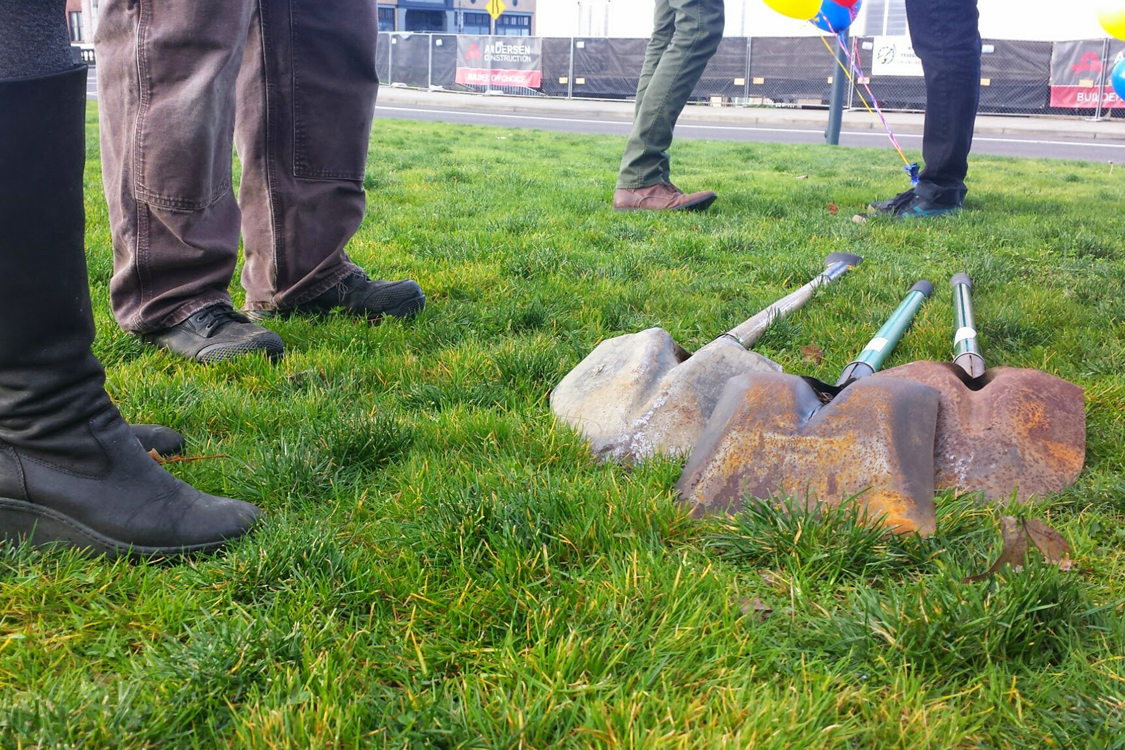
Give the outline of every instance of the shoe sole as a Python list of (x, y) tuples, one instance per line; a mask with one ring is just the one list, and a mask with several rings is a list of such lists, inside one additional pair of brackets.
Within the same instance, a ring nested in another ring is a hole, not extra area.
[(228, 344), (218, 344), (202, 349), (192, 358), (202, 363), (212, 364), (229, 360), (241, 356), (263, 351), (270, 361), (275, 361), (284, 355), (284, 343), (280, 340), (265, 339), (267, 340), (250, 341)]
[[(257, 310), (241, 309), (242, 313), (255, 322), (261, 322), (273, 319), (306, 316), (328, 316), (335, 310), (341, 310), (354, 317), (362, 317), (351, 313), (345, 307), (338, 307), (331, 310), (303, 310), (299, 308), (293, 308), (282, 310)], [(412, 317), (424, 309), (426, 302), (426, 295), (422, 293), (401, 302), (392, 308), (367, 315), (368, 322), (376, 323), (387, 317), (399, 319), (406, 319)]]
[(15, 543), (27, 540), (34, 547), (58, 544), (73, 547), (114, 558), (121, 557), (142, 558), (165, 557), (177, 557), (216, 550), (245, 535), (253, 526), (249, 527), (237, 536), (195, 545), (171, 546), (149, 546), (129, 544), (102, 534), (54, 510), (28, 502), (9, 498), (0, 498), (0, 538)]
[(614, 210), (618, 212), (643, 211), (661, 212), (662, 211), (701, 211), (705, 210), (714, 203), (718, 196), (714, 195), (700, 199), (691, 203), (687, 203), (671, 208), (648, 208), (641, 206), (636, 206), (620, 207), (614, 206)]
[(959, 212), (961, 208), (954, 208), (952, 209), (945, 209), (929, 211), (924, 211), (904, 212), (898, 215), (901, 218), (907, 219), (916, 218), (931, 218), (954, 214)]

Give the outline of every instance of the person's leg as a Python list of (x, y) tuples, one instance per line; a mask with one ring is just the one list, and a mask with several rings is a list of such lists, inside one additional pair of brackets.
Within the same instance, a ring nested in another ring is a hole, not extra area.
[[(634, 125), (644, 111), (644, 101), (650, 82), (663, 55), (671, 42), (675, 29), (675, 12), (668, 0), (656, 0), (654, 4), (654, 19), (652, 35), (647, 45), (637, 88), (634, 111)], [(629, 146), (637, 147), (643, 145), (629, 141), (622, 162), (622, 169), (638, 155), (629, 153)]]
[(115, 259), (110, 296), (119, 325), (152, 343), (203, 361), (219, 360), (247, 351), (263, 350), (273, 357), (284, 349), (280, 338), (232, 313), (228, 289), (237, 258), (240, 214), (231, 189), (232, 142), (235, 112), (235, 85), (251, 14), (252, 0), (102, 0), (96, 37), (103, 175), (110, 216)]
[(960, 206), (967, 191), (964, 182), (967, 172), (980, 88), (981, 48), (976, 0), (945, 0), (939, 3), (928, 0), (907, 0), (906, 8), (913, 49), (922, 61), (927, 94), (923, 146), (924, 168), (914, 192), (922, 199), (936, 204)]
[(259, 318), (277, 311), (321, 312), (338, 305), (368, 317), (408, 315), (420, 309), (426, 299), (415, 282), (371, 282), (350, 260), (344, 249), (360, 225), (366, 208), (363, 181), (378, 81), (375, 64), (376, 8), (369, 0), (280, 0), (258, 3), (237, 84), (236, 144), (243, 169), (239, 193), (245, 257), (242, 282), (247, 294), (246, 311)]
[[(85, 264), (83, 198), (86, 69), (72, 65), (44, 75), (42, 67), (12, 67), (10, 56), (0, 67), (0, 235), (0, 539), (74, 545), (109, 554), (167, 555), (214, 548), (245, 533), (260, 515), (253, 505), (199, 492), (168, 474), (147, 455), (104, 391), (104, 371), (91, 352), (94, 330)], [(15, 38), (32, 50), (38, 63), (47, 59), (57, 34), (38, 36), (35, 29), (10, 23), (14, 17), (0, 12), (0, 46), (10, 51)], [(65, 20), (62, 1), (48, 3), (61, 26)]]
[(60, 21), (65, 12), (65, 0), (41, 0), (33, 2), (26, 0), (0, 0), (0, 61), (0, 79), (24, 78), (48, 75), (73, 67), (66, 27)]
[[(617, 189), (634, 189), (669, 182), (669, 161), (667, 150), (671, 144), (675, 124), (692, 91), (721, 41), (724, 24), (723, 0), (658, 0), (656, 20), (660, 24), (654, 31), (654, 39), (646, 56), (646, 69), (643, 74), (634, 124), (627, 142), (618, 177)], [(663, 43), (669, 15), (675, 16), (670, 42)]]

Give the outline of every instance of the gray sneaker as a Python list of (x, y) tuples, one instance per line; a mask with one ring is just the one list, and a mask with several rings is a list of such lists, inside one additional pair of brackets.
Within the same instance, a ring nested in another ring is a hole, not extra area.
[(271, 361), (281, 357), (284, 351), (284, 343), (278, 334), (255, 324), (245, 316), (235, 311), (228, 305), (220, 303), (200, 310), (178, 324), (162, 330), (140, 335), (141, 340), (186, 358), (205, 363), (218, 362), (254, 352), (263, 352)]

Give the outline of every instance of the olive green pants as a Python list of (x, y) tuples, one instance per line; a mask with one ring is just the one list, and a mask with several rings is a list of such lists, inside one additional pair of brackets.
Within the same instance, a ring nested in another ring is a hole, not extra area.
[(628, 138), (619, 173), (617, 188), (633, 189), (670, 181), (670, 165), (667, 150), (671, 145), (674, 126), (691, 93), (721, 41), (724, 28), (724, 0), (656, 0), (653, 34), (647, 48), (638, 86), (633, 130)]

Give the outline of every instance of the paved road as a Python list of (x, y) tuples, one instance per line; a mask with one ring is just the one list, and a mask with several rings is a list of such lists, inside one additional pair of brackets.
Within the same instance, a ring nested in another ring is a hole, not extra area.
[[(1001, 133), (978, 127), (974, 140), (974, 153), (1023, 157), (1125, 162), (1125, 121), (1108, 122), (1097, 135), (1081, 132), (1067, 136), (1069, 126), (1082, 127), (1083, 121), (1054, 120), (1051, 129), (1036, 128), (1021, 132), (1013, 117)], [(465, 95), (465, 107), (431, 106), (414, 101), (390, 100), (382, 94), (380, 103), (376, 108), (376, 117), (450, 123), (481, 124), (571, 132), (624, 135), (629, 131), (631, 120), (615, 112), (566, 114), (564, 99), (555, 111), (507, 112), (475, 108)], [(752, 124), (697, 119), (689, 109), (677, 125), (677, 137), (719, 140), (814, 144), (823, 144), (825, 126), (807, 118), (803, 121), (780, 119), (772, 123), (759, 118)], [(874, 121), (879, 130), (842, 128), (840, 143), (846, 146), (891, 147), (885, 131)], [(903, 149), (921, 149), (921, 133), (891, 125)], [(853, 121), (857, 115), (872, 117), (864, 113), (847, 113)], [(819, 111), (823, 123), (828, 113)]]
[[(525, 99), (513, 97), (455, 94), (385, 87), (380, 92), (375, 117), (466, 124), (481, 124), (568, 132), (625, 135), (631, 126), (631, 103), (616, 101), (603, 102), (557, 99)], [(974, 153), (1036, 158), (1056, 158), (1125, 164), (1125, 120), (1118, 118), (1097, 123), (1075, 118), (979, 117), (974, 138)], [(815, 144), (824, 144), (826, 110), (783, 110), (688, 107), (677, 126), (677, 137), (737, 141)], [(846, 111), (841, 136), (841, 145), (891, 148), (883, 126), (866, 112)], [(915, 113), (892, 113), (887, 116), (903, 149), (920, 150), (922, 115)], [(88, 97), (97, 99), (96, 80), (92, 70), (88, 85)]]

